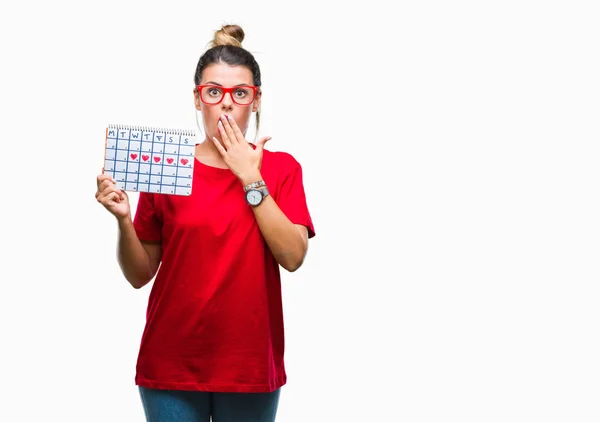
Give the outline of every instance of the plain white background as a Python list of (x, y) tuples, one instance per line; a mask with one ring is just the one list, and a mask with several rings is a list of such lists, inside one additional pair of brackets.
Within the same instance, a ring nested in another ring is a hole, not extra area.
[(135, 381), (135, 364), (150, 286), (136, 292), (123, 280), (115, 258), (116, 220), (95, 201), (95, 179), (102, 166), (105, 125), (112, 123), (194, 129), (192, 93), (195, 64), (221, 23), (238, 23), (248, 34), (243, 46), (255, 54), (263, 74), (263, 134), (273, 136), (267, 148), (290, 152), (302, 163), (308, 202), (317, 231), (304, 266), (295, 274), (283, 273), (288, 383), (282, 391), (278, 421), (597, 421), (600, 417), (599, 267), (598, 116), (600, 109), (598, 12), (591, 1), (414, 2), (391, 5), (378, 0), (356, 4), (303, 1), (294, 4), (251, 2), (44, 2), (38, 1), (1, 6), (2, 203), (0, 421), (144, 421)]

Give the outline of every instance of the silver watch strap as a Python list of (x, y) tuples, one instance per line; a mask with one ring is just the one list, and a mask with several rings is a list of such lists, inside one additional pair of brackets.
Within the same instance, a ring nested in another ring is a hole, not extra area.
[(260, 180), (249, 184), (244, 187), (244, 190), (245, 192), (251, 189), (256, 188), (263, 186), (266, 186), (265, 182), (262, 180)]

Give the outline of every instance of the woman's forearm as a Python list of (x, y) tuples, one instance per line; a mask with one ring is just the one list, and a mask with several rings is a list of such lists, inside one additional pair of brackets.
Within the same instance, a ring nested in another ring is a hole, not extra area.
[(130, 216), (122, 219), (118, 219), (119, 235), (117, 253), (118, 262), (125, 277), (134, 288), (141, 288), (153, 278), (157, 269), (153, 267), (150, 257), (138, 238)]
[(290, 272), (297, 270), (302, 264), (306, 255), (307, 245), (295, 224), (290, 221), (281, 210), (269, 194), (261, 204), (253, 208), (254, 214), (261, 232), (274, 257), (280, 265)]
[[(267, 195), (258, 206), (252, 207), (253, 211), (262, 235), (278, 263), (287, 270), (292, 272), (298, 269), (302, 264), (306, 255), (307, 249), (307, 241), (301, 234), (295, 224), (291, 222), (275, 202), (271, 195)], [(248, 180), (262, 180), (259, 174), (241, 181), (246, 185), (253, 182), (245, 182)]]

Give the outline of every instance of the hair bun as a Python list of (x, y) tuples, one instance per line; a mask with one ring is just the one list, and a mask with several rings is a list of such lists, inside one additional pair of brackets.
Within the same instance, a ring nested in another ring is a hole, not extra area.
[(223, 25), (221, 29), (216, 31), (213, 39), (209, 47), (214, 47), (222, 45), (232, 45), (238, 47), (242, 47), (242, 42), (245, 36), (244, 32), (240, 26), (236, 25)]

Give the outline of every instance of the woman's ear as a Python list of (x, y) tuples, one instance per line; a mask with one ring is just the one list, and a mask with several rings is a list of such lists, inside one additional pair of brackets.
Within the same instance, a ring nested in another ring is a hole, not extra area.
[(198, 88), (194, 88), (193, 91), (195, 108), (198, 110), (201, 110), (201, 103), (197, 89)]
[(252, 106), (252, 112), (255, 112), (259, 110), (260, 103), (262, 94), (262, 92), (258, 92)]

